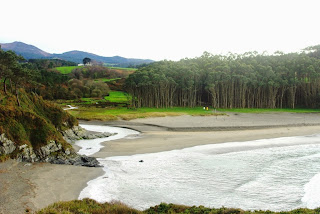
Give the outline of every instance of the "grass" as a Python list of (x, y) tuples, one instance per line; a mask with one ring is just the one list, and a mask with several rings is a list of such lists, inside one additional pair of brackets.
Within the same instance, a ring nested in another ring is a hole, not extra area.
[(243, 113), (278, 113), (284, 112), (293, 113), (320, 113), (320, 109), (298, 109), (300, 108), (294, 109), (289, 109), (285, 108), (281, 109), (267, 109), (249, 108), (244, 108), (242, 109), (236, 108), (234, 109), (217, 109), (217, 111), (222, 112), (226, 112)]
[(155, 117), (176, 116), (184, 115), (203, 116), (210, 116), (227, 115), (223, 113), (215, 113), (212, 111), (206, 111), (201, 108), (203, 107), (189, 108), (176, 107), (172, 108), (148, 108), (130, 109), (123, 107), (104, 108), (86, 107), (79, 107), (78, 109), (70, 110), (69, 111), (72, 115), (79, 119), (86, 120), (100, 120), (104, 121), (121, 119), (126, 120), (141, 118)]
[(38, 214), (63, 214), (61, 213), (70, 214), (102, 214), (106, 213), (111, 214), (173, 214), (320, 214), (320, 208), (314, 209), (301, 208), (290, 211), (273, 212), (268, 210), (266, 211), (261, 210), (247, 211), (241, 209), (233, 208), (209, 208), (202, 206), (187, 206), (183, 205), (171, 204), (162, 203), (153, 207), (148, 208), (147, 210), (141, 211), (131, 208), (124, 204), (120, 202), (103, 203), (99, 203), (91, 199), (85, 199), (81, 200), (77, 200), (66, 202), (59, 202), (49, 206), (35, 213)]
[[(130, 120), (140, 118), (156, 117), (175, 116), (185, 115), (200, 116), (212, 116), (227, 115), (228, 112), (241, 113), (257, 113), (255, 114), (264, 113), (287, 112), (292, 113), (320, 113), (320, 110), (316, 109), (217, 109), (216, 113), (214, 109), (204, 110), (203, 107), (187, 108), (180, 107), (166, 108), (147, 108), (129, 109), (125, 107), (113, 107), (101, 108), (81, 106), (78, 109), (70, 110), (70, 113), (74, 116), (79, 119), (86, 120), (100, 120), (105, 121), (122, 119), (125, 120)], [(125, 102), (127, 98), (124, 98), (124, 92), (114, 92), (114, 94), (109, 96), (109, 101), (118, 102)], [(85, 99), (91, 99), (89, 98), (82, 98)]]
[(109, 91), (109, 96), (104, 97), (105, 100), (112, 102), (122, 103), (126, 103), (130, 102), (131, 98), (127, 93), (120, 91), (111, 91), (110, 93)]
[(59, 71), (59, 72), (63, 74), (67, 74), (71, 73), (74, 69), (84, 67), (82, 66), (64, 66), (62, 67), (56, 67), (55, 69)]
[(142, 212), (131, 208), (119, 202), (107, 203), (99, 203), (91, 199), (85, 199), (81, 200), (77, 200), (66, 202), (61, 202), (55, 203), (35, 213), (40, 214), (58, 214), (62, 213), (67, 214), (92, 214), (90, 213), (101, 214), (107, 213), (116, 214), (124, 214), (128, 213), (135, 214), (142, 213)]

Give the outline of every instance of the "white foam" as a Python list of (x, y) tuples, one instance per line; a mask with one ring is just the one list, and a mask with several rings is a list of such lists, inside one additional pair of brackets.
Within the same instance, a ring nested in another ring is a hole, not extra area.
[(81, 147), (81, 149), (77, 152), (82, 155), (88, 155), (86, 156), (92, 155), (98, 152), (103, 146), (100, 144), (103, 142), (120, 139), (123, 138), (131, 136), (136, 136), (140, 133), (134, 130), (116, 127), (105, 126), (93, 125), (86, 125), (80, 124), (81, 127), (87, 130), (97, 132), (108, 132), (116, 135), (104, 138), (100, 138), (88, 140), (82, 140), (76, 141), (76, 145)]
[(305, 194), (301, 200), (305, 206), (311, 209), (316, 209), (314, 208), (320, 207), (320, 172), (313, 177), (311, 179), (304, 187)]
[(254, 141), (206, 145), (178, 150), (157, 153), (105, 158), (98, 159), (103, 166), (106, 174), (88, 182), (88, 186), (80, 193), (79, 199), (90, 197), (100, 202), (118, 200), (132, 207), (142, 210), (162, 202), (192, 205), (202, 205), (212, 207), (238, 207), (244, 209), (267, 209), (276, 211), (293, 209), (306, 206), (312, 208), (320, 205), (320, 175), (313, 176), (320, 172), (320, 135), (279, 138)]

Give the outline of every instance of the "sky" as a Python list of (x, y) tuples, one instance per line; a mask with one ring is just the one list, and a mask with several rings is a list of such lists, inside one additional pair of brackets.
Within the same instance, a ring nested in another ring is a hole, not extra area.
[(250, 51), (267, 52), (272, 55), (275, 51), (296, 52), (306, 47), (320, 44), (319, 12), (320, 0), (89, 0), (0, 0), (0, 43), (6, 43), (18, 41), (34, 45), (43, 50), (50, 53), (61, 53), (73, 50), (80, 50), (104, 56), (121, 56), (129, 58), (137, 58), (159, 60), (176, 60), (201, 56), (204, 50), (213, 54), (242, 53)]

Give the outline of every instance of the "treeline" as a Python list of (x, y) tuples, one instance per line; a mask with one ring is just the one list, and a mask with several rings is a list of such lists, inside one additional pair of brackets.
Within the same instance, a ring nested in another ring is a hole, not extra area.
[(57, 67), (66, 66), (77, 66), (77, 64), (73, 62), (63, 60), (59, 59), (29, 59), (28, 62), (30, 63), (38, 69), (49, 69)]
[(127, 92), (132, 95), (132, 106), (137, 107), (171, 107), (176, 106), (191, 107), (207, 105), (217, 108), (294, 108), (298, 107), (311, 108), (315, 108), (320, 107), (320, 46), (314, 46), (307, 49), (301, 53), (295, 53), (285, 54), (278, 52), (273, 55), (258, 54), (257, 52), (251, 52), (240, 55), (234, 54), (229, 54), (225, 56), (219, 55), (213, 55), (206, 52), (200, 57), (192, 59), (184, 59), (177, 62), (171, 61), (162, 61), (154, 63), (140, 69), (128, 77), (125, 85)]

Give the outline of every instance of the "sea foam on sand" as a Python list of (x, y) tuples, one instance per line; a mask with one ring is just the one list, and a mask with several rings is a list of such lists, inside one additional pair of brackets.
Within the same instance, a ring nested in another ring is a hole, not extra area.
[[(117, 200), (136, 208), (142, 210), (163, 202), (190, 205), (202, 205), (210, 207), (238, 207), (244, 209), (267, 209), (277, 211), (305, 207), (313, 208), (320, 205), (319, 189), (320, 175), (320, 135), (289, 137), (242, 142), (214, 144), (164, 152), (117, 157), (101, 158), (97, 160), (103, 165), (106, 174), (88, 182), (88, 186), (80, 193), (79, 199), (88, 197), (103, 202)], [(104, 131), (110, 131), (105, 127)]]

